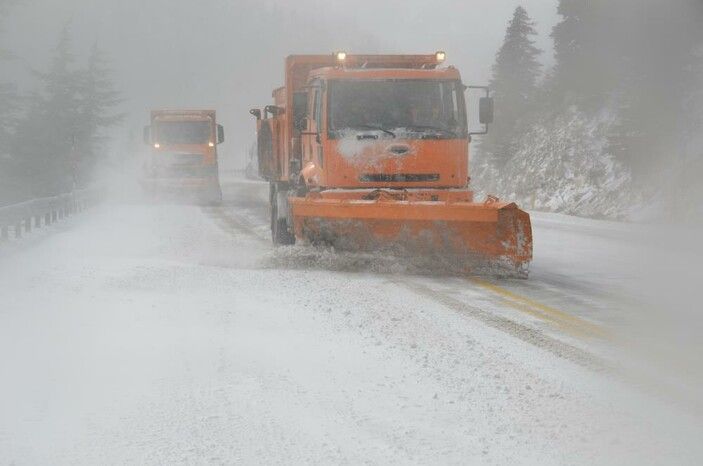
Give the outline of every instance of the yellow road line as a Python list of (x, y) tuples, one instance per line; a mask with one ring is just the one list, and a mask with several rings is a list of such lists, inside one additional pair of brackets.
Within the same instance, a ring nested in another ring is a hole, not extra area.
[(560, 326), (566, 330), (583, 335), (595, 336), (601, 338), (609, 338), (610, 334), (607, 330), (600, 326), (563, 311), (541, 303), (529, 298), (519, 295), (504, 288), (479, 278), (471, 277), (467, 279), (472, 283), (482, 288), (492, 292), (504, 298), (506, 302), (516, 309)]
[(575, 325), (569, 322), (565, 322), (549, 314), (546, 314), (530, 306), (520, 302), (514, 301), (508, 298), (503, 297), (503, 302), (516, 309), (545, 321), (558, 327), (563, 331), (573, 336), (580, 337), (587, 337), (600, 336), (595, 334), (591, 330)]

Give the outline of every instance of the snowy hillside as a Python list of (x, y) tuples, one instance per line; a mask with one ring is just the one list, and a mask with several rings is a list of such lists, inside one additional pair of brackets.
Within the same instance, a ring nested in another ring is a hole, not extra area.
[(514, 200), (529, 209), (552, 211), (588, 217), (599, 217), (623, 219), (630, 218), (633, 206), (641, 204), (640, 196), (633, 187), (630, 172), (609, 154), (607, 148), (607, 134), (616, 121), (610, 112), (603, 112), (591, 118), (573, 107), (566, 113), (555, 118), (545, 118), (532, 126), (518, 142), (518, 149), (514, 157), (501, 168), (496, 168), (488, 162), (490, 154), (483, 154), (478, 147), (473, 167), (472, 180), (477, 191), (484, 193), (494, 193), (505, 199)]

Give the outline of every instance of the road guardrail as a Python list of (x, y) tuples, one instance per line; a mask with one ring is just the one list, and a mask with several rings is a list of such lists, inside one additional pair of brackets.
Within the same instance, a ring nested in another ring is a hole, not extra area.
[(97, 203), (100, 197), (101, 191), (95, 187), (73, 191), (75, 192), (49, 197), (34, 199), (11, 205), (0, 207), (0, 240), (8, 240), (12, 229), (15, 238), (21, 238), (24, 233), (29, 233), (34, 228), (50, 225), (67, 217), (83, 210)]

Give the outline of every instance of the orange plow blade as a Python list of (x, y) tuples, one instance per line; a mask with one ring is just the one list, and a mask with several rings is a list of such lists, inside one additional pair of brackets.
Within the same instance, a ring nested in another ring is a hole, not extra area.
[(529, 215), (512, 203), (490, 202), (483, 203), (439, 201), (421, 201), (386, 199), (369, 200), (314, 197), (309, 195), (305, 198), (290, 198), (295, 236), (300, 240), (331, 245), (338, 249), (364, 251), (390, 250), (394, 252), (407, 252), (425, 255), (441, 255), (464, 264), (467, 270), (479, 270), (486, 264), (508, 270), (519, 275), (526, 275), (528, 265), (532, 258), (532, 235)]

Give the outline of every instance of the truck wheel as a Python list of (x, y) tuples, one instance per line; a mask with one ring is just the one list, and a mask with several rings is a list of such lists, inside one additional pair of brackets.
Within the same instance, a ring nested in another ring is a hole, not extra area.
[(218, 187), (211, 195), (210, 200), (210, 204), (214, 206), (219, 206), (222, 204), (223, 198), (222, 192), (220, 188)]
[(291, 245), (295, 244), (295, 236), (289, 231), (289, 227), (286, 216), (279, 218), (279, 212), (278, 208), (279, 202), (279, 197), (288, 193), (279, 189), (276, 183), (271, 183), (270, 195), (271, 219), (271, 226), (272, 240), (274, 245)]
[(207, 205), (211, 206), (212, 207), (217, 207), (222, 205), (222, 195), (220, 194), (214, 194), (214, 195), (210, 197), (207, 203)]
[(218, 184), (217, 186), (209, 187), (199, 194), (197, 202), (201, 205), (215, 207), (222, 205), (222, 192)]

